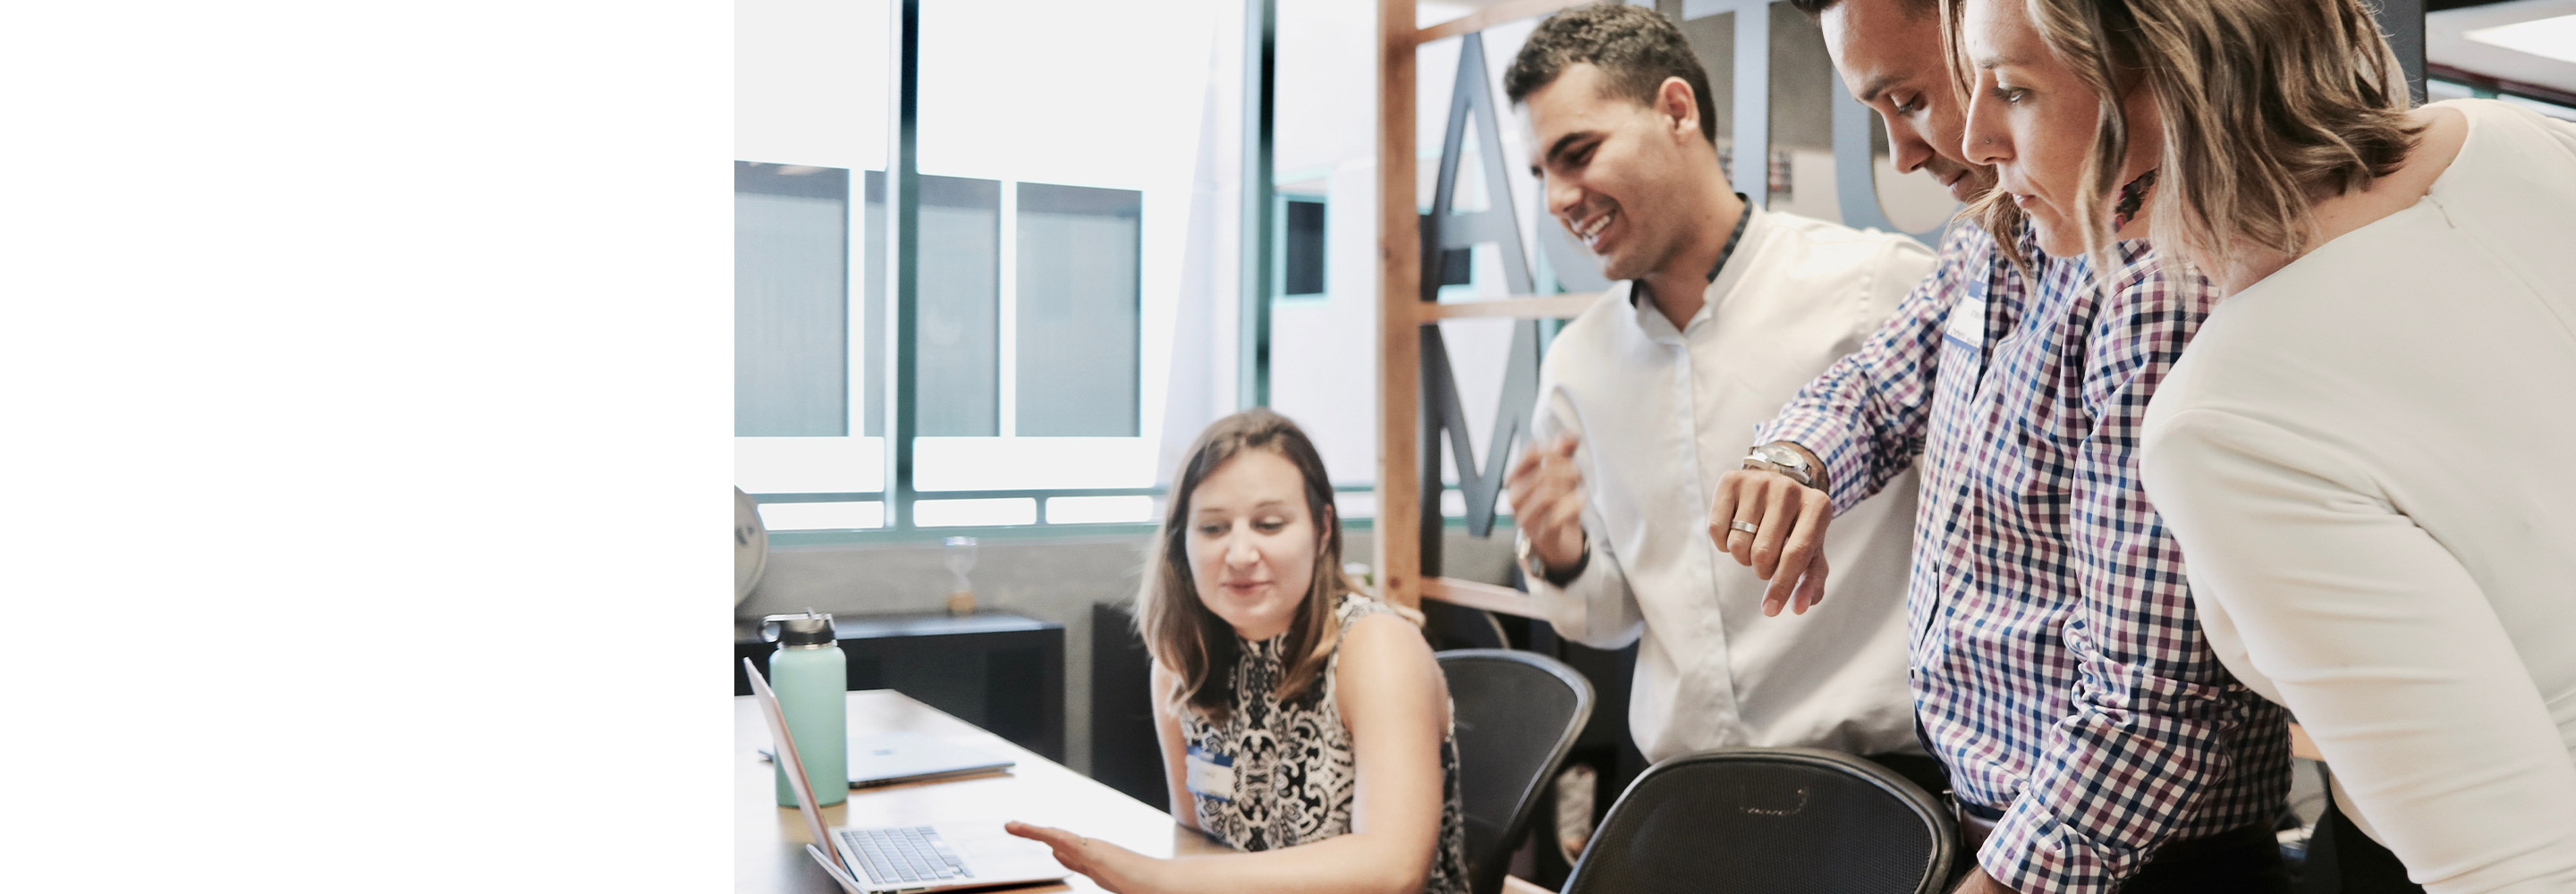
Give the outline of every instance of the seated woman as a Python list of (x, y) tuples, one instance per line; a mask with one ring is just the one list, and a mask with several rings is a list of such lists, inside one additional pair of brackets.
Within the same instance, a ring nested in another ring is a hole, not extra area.
[(1049, 844), (1059, 862), (1116, 892), (1419, 892), (1463, 894), (1467, 889), (1457, 764), (1445, 679), (1418, 628), (1396, 610), (1359, 592), (1340, 570), (1342, 540), (1330, 485), (1317, 450), (1292, 421), (1256, 408), (1219, 420), (1200, 435), (1178, 473), (1140, 595), (1138, 616), (1154, 666), (1149, 685), (1175, 818), (1249, 853), (1174, 859), (1155, 859), (1062, 829), (1010, 823), (1009, 832)]
[[(2239, 679), (2292, 709), (2334, 771), (2337, 810), (2401, 859), (2410, 877), (2431, 891), (2576, 890), (2576, 458), (2576, 125), (2489, 100), (2412, 107), (2398, 63), (2361, 0), (1944, 0), (1958, 12), (1954, 56), (1975, 81), (1966, 146), (1998, 156), (2004, 190), (2077, 198), (2099, 222), (2113, 219), (2111, 163), (2145, 140), (2158, 157), (2153, 195), (2138, 205), (2160, 250), (2209, 274), (2223, 296), (2152, 400), (2143, 437), (2145, 489), (2181, 543), (2210, 643)], [(2089, 148), (2080, 166), (2027, 166), (2032, 141), (2073, 140)], [(2152, 113), (2141, 129), (2112, 112), (2129, 96)], [(2037, 124), (2072, 107), (2074, 126)]]

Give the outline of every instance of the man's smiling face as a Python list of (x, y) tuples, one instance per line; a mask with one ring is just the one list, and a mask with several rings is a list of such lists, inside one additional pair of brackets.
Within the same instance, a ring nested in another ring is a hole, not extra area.
[(1658, 92), (1658, 103), (1651, 108), (1616, 92), (1603, 70), (1587, 62), (1569, 65), (1551, 82), (1527, 94), (1523, 104), (1532, 134), (1532, 170), (1544, 183), (1547, 211), (1601, 259), (1603, 276), (1614, 280), (1639, 278), (1659, 268), (1688, 241), (1691, 209), (1671, 200), (1674, 184), (1693, 174), (1684, 140), (1706, 142), (1699, 131), (1695, 99), (1681, 80), (1669, 77)]

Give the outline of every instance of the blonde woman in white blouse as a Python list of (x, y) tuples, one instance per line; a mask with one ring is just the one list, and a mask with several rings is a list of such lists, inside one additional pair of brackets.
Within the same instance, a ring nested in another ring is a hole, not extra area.
[[(2208, 639), (2238, 678), (2293, 710), (2334, 770), (2339, 807), (2402, 860), (2414, 880), (2433, 891), (2576, 891), (2576, 448), (2576, 125), (2489, 100), (2411, 107), (2394, 57), (2358, 0), (1999, 0), (2029, 9), (2057, 67), (2152, 96), (2162, 160), (2149, 187), (2106, 182), (2131, 137), (2116, 113), (2102, 117), (2109, 135), (2074, 186), (2102, 222), (2142, 208), (2111, 206), (2143, 189), (2153, 243), (2211, 276), (2224, 296), (2151, 400), (2142, 470), (2151, 499), (2181, 543)], [(1977, 72), (1976, 101), (2006, 105), (2033, 101), (1990, 66)], [(1973, 34), (1981, 0), (1946, 0)]]

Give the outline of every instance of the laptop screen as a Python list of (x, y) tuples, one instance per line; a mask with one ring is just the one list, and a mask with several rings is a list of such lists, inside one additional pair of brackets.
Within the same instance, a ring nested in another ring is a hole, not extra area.
[(816, 799), (794, 742), (786, 727), (782, 711), (773, 691), (766, 682), (765, 677), (749, 658), (743, 658), (743, 663), (773, 740), (777, 764), (785, 772), (812, 841), (830, 858), (828, 868), (846, 888), (851, 881), (843, 876), (840, 868), (852, 865), (845, 857), (836, 838), (830, 835), (820, 812), (814, 805)]

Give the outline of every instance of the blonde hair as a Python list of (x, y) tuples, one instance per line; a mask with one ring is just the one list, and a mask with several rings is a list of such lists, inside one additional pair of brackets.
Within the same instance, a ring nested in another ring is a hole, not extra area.
[(1341, 633), (1335, 610), (1343, 594), (1358, 590), (1341, 570), (1342, 534), (1333, 506), (1333, 492), (1317, 449), (1293, 422), (1271, 410), (1256, 408), (1219, 419), (1198, 436), (1177, 472), (1137, 600), (1136, 622), (1150, 655), (1173, 675), (1172, 691), (1152, 693), (1154, 699), (1175, 716), (1189, 710), (1216, 723), (1228, 719), (1233, 707), (1233, 672), (1240, 650), (1234, 629), (1203, 604), (1187, 560), (1191, 494), (1214, 471), (1244, 451), (1265, 450), (1289, 460), (1301, 473), (1308, 512), (1320, 538), (1308, 591), (1292, 620), (1282, 652), (1288, 662), (1274, 692), (1284, 702), (1314, 695)]
[[(2361, 0), (2021, 0), (2044, 44), (2102, 98), (2095, 137), (2074, 212), (2086, 244), (2099, 261), (2113, 240), (2107, 214), (2130, 141), (2118, 98), (2121, 85), (2147, 90), (2163, 125), (2157, 172), (2160, 187), (2148, 197), (2149, 236), (2167, 262), (2212, 269), (2231, 246), (2248, 243), (2292, 256), (2305, 252), (2314, 231), (2314, 200), (2359, 190), (2398, 167), (2423, 130), (2408, 119), (2411, 103), (2401, 66)], [(1943, 0), (1945, 51), (1955, 76), (1973, 80), (1958, 33), (1959, 0)]]

